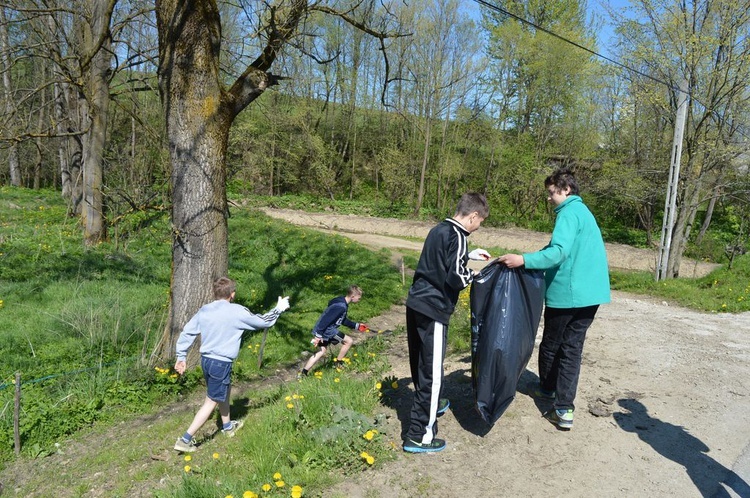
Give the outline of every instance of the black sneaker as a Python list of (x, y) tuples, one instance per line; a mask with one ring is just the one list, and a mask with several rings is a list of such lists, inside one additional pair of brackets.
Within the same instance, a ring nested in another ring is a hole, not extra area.
[(439, 439), (433, 439), (431, 443), (418, 443), (412, 440), (405, 440), (403, 444), (403, 451), (411, 453), (425, 453), (442, 451), (446, 446), (445, 440)]
[(447, 411), (450, 406), (450, 401), (446, 398), (440, 398), (439, 401), (438, 405), (437, 414), (438, 417), (442, 415), (447, 412)]
[(532, 398), (548, 400), (554, 400), (556, 397), (556, 393), (554, 390), (550, 391), (544, 389), (538, 385), (531, 389), (529, 393)]

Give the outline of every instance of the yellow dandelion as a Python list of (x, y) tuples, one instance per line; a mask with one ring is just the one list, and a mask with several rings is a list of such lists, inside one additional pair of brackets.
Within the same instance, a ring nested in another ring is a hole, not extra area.
[(724, 309), (728, 306), (724, 303), (721, 307)]
[(382, 388), (382, 384), (381, 382), (377, 382), (375, 385), (375, 387), (378, 391), (379, 390)]
[(282, 479), (282, 475), (278, 472), (277, 472), (273, 475), (273, 479), (276, 481)]
[(189, 465), (185, 465), (184, 467), (184, 471), (185, 473), (189, 473), (191, 471), (191, 467)]
[(226, 495), (225, 498), (233, 498), (233, 495)]
[(285, 398), (285, 402), (286, 401), (288, 402), (292, 400), (292, 397), (290, 396), (286, 396)]
[(356, 353), (353, 353), (353, 355), (354, 357), (358, 357), (358, 353), (354, 352)]
[(371, 441), (373, 438), (375, 434), (372, 430), (368, 430), (362, 437), (368, 441)]
[(267, 483), (266, 483), (262, 485), (261, 488), (264, 492), (267, 492), (271, 490), (271, 485)]
[(185, 455), (184, 458), (185, 461), (188, 462), (192, 460), (192, 456), (190, 455)]
[(219, 459), (220, 456), (218, 452), (214, 452), (212, 456), (214, 460), (215, 459)]
[(299, 399), (299, 395), (295, 394), (294, 395), (293, 393), (292, 398), (296, 400), (297, 399)]
[(289, 409), (290, 409), (294, 408), (294, 404), (293, 403), (289, 403), (285, 406)]
[(303, 489), (300, 485), (296, 485), (291, 488), (291, 497), (294, 498), (300, 498), (302, 495)]
[(274, 484), (278, 487), (276, 488), (283, 488), (285, 486), (285, 482), (282, 480), (278, 480), (274, 482), (276, 483)]
[(365, 459), (368, 465), (373, 465), (375, 460), (373, 456), (369, 455), (367, 455), (369, 456)]
[(339, 383), (340, 381), (340, 379), (339, 378), (335, 378), (334, 381), (335, 383)]
[(398, 385), (397, 381), (393, 381), (391, 385), (392, 388), (394, 389), (398, 389)]
[(258, 496), (255, 492), (248, 490), (243, 493), (243, 498), (258, 498)]

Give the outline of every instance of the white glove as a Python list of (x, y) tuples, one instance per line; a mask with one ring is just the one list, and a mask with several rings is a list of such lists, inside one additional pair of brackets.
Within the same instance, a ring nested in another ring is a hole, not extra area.
[(489, 260), (491, 256), (486, 250), (477, 248), (471, 251), (468, 255), (469, 259), (474, 260), (481, 261), (485, 261)]
[(283, 312), (289, 309), (290, 305), (289, 302), (289, 298), (288, 296), (284, 297), (279, 296), (276, 308), (279, 312)]

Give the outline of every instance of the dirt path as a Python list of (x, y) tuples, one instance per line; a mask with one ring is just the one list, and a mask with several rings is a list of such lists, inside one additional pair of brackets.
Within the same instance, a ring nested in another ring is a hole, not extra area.
[[(699, 313), (656, 300), (615, 292), (612, 303), (602, 307), (588, 334), (577, 401), (575, 425), (571, 432), (560, 432), (540, 416), (547, 407), (522, 393), (536, 380), (536, 350), (521, 381), (517, 397), (499, 421), (491, 429), (474, 414), (469, 357), (448, 358), (445, 365), (447, 393), (453, 408), (439, 420), (440, 435), (449, 442), (446, 451), (428, 455), (410, 455), (399, 452), (396, 460), (332, 490), (331, 496), (356, 497), (592, 496), (733, 496), (750, 497), (750, 312), (738, 315)], [(372, 247), (421, 249), (421, 242), (398, 240), (382, 234), (423, 238), (430, 226), (422, 223), (274, 210), (268, 213), (302, 225), (336, 231)], [(386, 414), (390, 416), (389, 438), (398, 446), (411, 401), (410, 376), (404, 335), (396, 338), (389, 358), (402, 387)], [(482, 229), (471, 236), (474, 244), (487, 247), (500, 246), (516, 250), (535, 250), (547, 243), (548, 235), (516, 230)], [(607, 248), (614, 267), (645, 269), (653, 265), (653, 253), (612, 244)], [(378, 318), (377, 327), (390, 327), (404, 323), (403, 307)], [(710, 267), (690, 262), (700, 274)]]
[[(266, 214), (299, 225), (342, 234), (370, 247), (381, 248), (421, 250), (421, 242), (397, 238), (404, 237), (423, 239), (434, 224), (417, 221), (378, 218), (336, 214), (331, 212), (317, 213), (310, 213), (293, 210), (266, 208)], [(520, 229), (502, 229), (482, 227), (470, 236), (470, 244), (482, 247), (500, 247), (515, 251), (536, 251), (549, 242), (549, 234)], [(649, 271), (655, 270), (656, 252), (648, 249), (638, 249), (619, 244), (607, 244), (610, 267), (615, 268)], [(697, 277), (705, 275), (717, 267), (718, 265), (686, 259), (681, 262), (680, 275), (684, 277)]]

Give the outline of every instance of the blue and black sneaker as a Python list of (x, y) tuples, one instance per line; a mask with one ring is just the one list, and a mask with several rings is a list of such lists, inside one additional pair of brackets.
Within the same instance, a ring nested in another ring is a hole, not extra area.
[(403, 451), (411, 453), (425, 453), (442, 451), (446, 446), (446, 442), (441, 439), (434, 439), (429, 443), (418, 443), (412, 440), (408, 439), (403, 442)]

